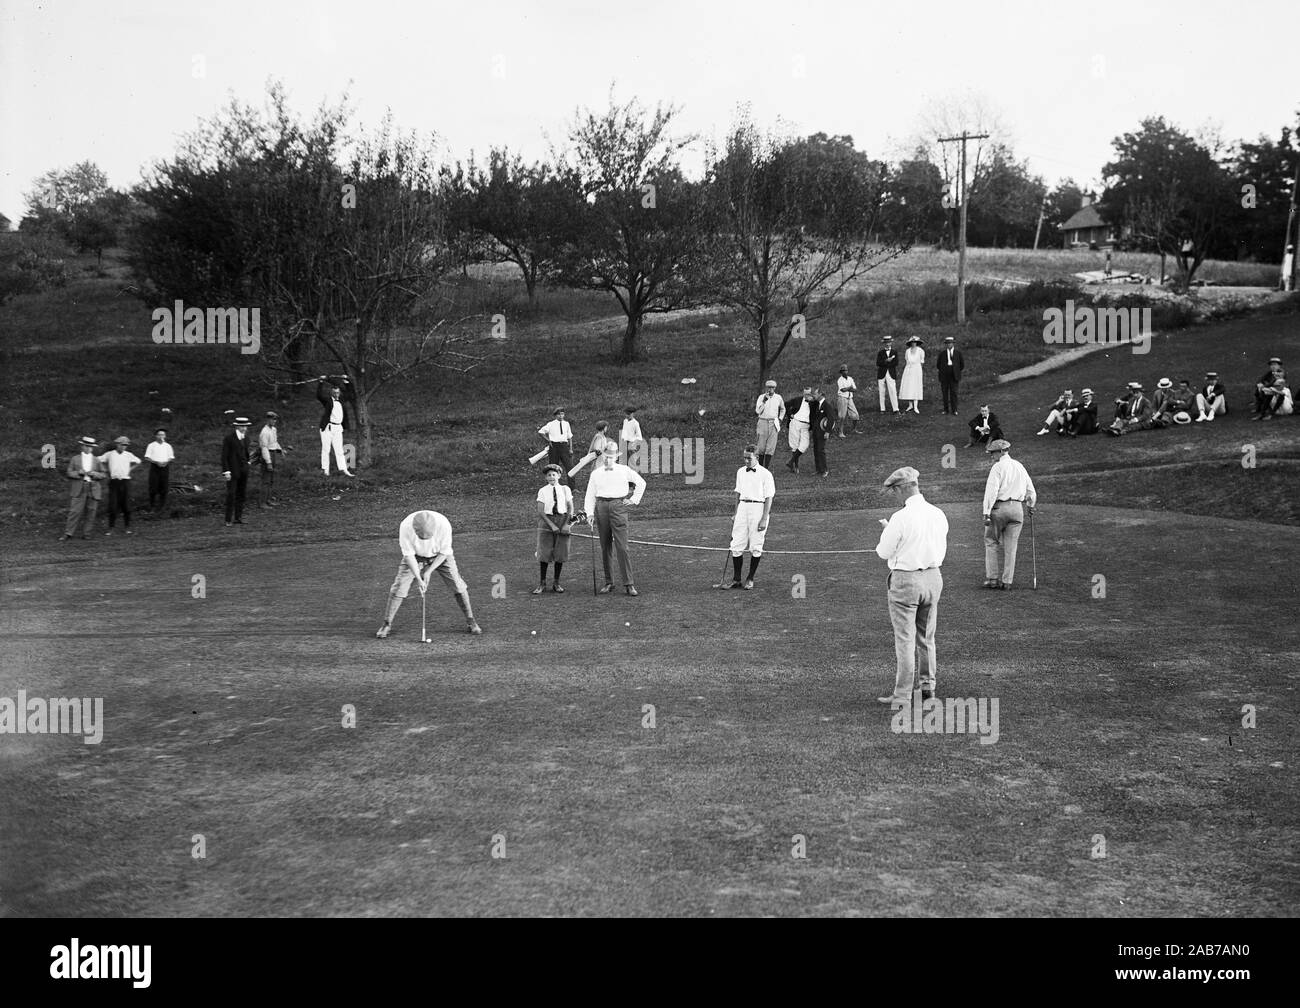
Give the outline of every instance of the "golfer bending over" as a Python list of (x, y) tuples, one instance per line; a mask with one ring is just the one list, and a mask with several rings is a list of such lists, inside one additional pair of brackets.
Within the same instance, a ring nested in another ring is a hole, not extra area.
[(426, 593), (429, 580), (435, 570), (452, 590), (467, 621), (467, 633), (478, 635), (482, 632), (474, 617), (466, 585), (458, 570), (452, 548), (452, 528), (448, 519), (440, 513), (429, 510), (421, 510), (408, 515), (399, 526), (399, 544), (402, 560), (391, 588), (384, 621), (375, 636), (383, 639), (389, 635), (392, 621), (408, 593), (413, 579), (422, 597)]

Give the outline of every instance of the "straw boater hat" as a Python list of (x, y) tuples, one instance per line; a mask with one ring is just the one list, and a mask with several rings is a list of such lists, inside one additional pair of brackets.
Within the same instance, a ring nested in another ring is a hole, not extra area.
[(94, 448), (97, 446), (97, 442), (93, 437), (87, 436), (82, 436), (77, 443), (81, 446), (90, 448)]
[(1172, 380), (1167, 377), (1162, 377), (1157, 384), (1157, 388), (1162, 389), (1167, 389), (1172, 388), (1173, 384)]
[(247, 427), (251, 426), (251, 422), (247, 417), (237, 416), (233, 422), (233, 426), (238, 427)]

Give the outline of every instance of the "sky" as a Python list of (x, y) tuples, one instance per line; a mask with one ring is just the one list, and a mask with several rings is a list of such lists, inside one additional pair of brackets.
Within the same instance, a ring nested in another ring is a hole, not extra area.
[(678, 105), (678, 131), (720, 140), (742, 104), (755, 123), (783, 133), (850, 135), (869, 155), (892, 159), (906, 152), (935, 102), (991, 109), (1018, 157), (1051, 185), (1065, 177), (1096, 185), (1114, 139), (1156, 114), (1191, 132), (1208, 126), (1228, 140), (1275, 137), (1300, 111), (1300, 65), (1295, 0), (1245, 0), (1228, 6), (1208, 0), (1144, 0), (1108, 6), (1039, 2), (747, 0), (743, 2), (656, 0), (633, 4), (500, 0), (490, 2), (239, 0), (70, 0), (40, 3), (0, 0), (0, 211), (17, 224), (35, 177), (90, 159), (121, 189), (139, 181), (142, 168), (175, 152), (176, 140), (234, 97), (259, 103), (269, 80), (281, 80), (303, 114), (350, 93), (360, 125), (375, 125), (389, 109), (400, 127), (436, 134), (449, 161), (502, 144), (533, 159), (560, 142), (578, 107), (605, 108), (612, 86), (617, 99)]

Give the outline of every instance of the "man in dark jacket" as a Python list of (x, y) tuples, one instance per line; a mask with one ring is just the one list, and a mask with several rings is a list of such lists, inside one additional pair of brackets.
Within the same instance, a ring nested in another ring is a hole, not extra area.
[(980, 407), (980, 413), (968, 422), (970, 430), (970, 440), (964, 447), (971, 447), (977, 444), (986, 444), (1003, 438), (1003, 433), (997, 418), (988, 405), (984, 405)]
[(937, 367), (942, 393), (943, 413), (956, 415), (958, 407), (958, 386), (964, 366), (962, 354), (955, 346), (955, 338), (947, 335), (944, 339), (944, 346), (937, 354)]
[(900, 415), (897, 394), (897, 382), (898, 356), (893, 346), (892, 336), (884, 336), (882, 340), (881, 348), (878, 352), (876, 362), (880, 412), (885, 414), (887, 397), (894, 415)]
[(232, 523), (243, 524), (243, 515), (249, 470), (250, 443), (247, 434), (251, 423), (246, 417), (238, 416), (233, 420), (233, 429), (226, 435), (222, 445), (222, 463), (223, 476), (226, 482), (225, 526), (230, 527)]
[[(828, 402), (821, 388), (815, 389), (811, 406), (810, 433), (817, 474), (825, 478), (828, 474), (828, 466), (826, 456), (826, 443), (827, 437), (835, 422), (834, 410)], [(830, 385), (830, 378), (823, 378), (824, 385)]]
[(1067, 427), (1067, 434), (1072, 437), (1097, 434), (1099, 427), (1097, 415), (1097, 405), (1094, 399), (1093, 391), (1089, 388), (1084, 388), (1081, 393), (1081, 400), (1071, 422)]

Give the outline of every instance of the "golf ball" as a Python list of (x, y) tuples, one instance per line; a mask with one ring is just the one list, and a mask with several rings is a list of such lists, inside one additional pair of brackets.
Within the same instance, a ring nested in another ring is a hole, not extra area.
[(538, 635), (536, 634), (538, 633), (534, 630), (535, 631), (531, 631), (531, 635), (534, 636)]
[(628, 627), (630, 627), (630, 622), (625, 622), (625, 626)]

